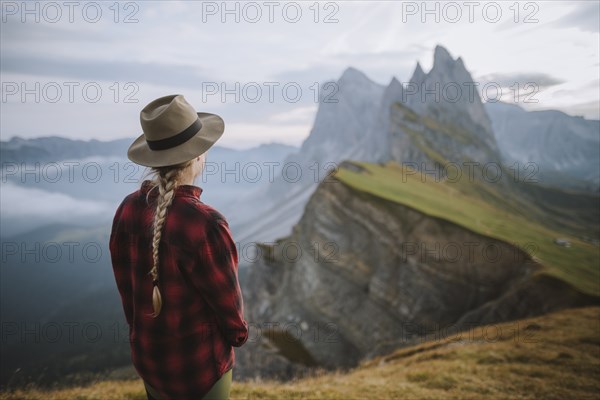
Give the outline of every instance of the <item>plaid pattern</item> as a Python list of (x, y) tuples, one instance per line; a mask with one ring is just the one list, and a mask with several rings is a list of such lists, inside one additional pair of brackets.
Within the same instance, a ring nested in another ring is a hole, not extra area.
[(243, 302), (237, 274), (238, 253), (226, 220), (218, 211), (200, 201), (201, 187), (189, 185), (176, 186), (174, 200), (168, 210), (159, 250), (160, 260), (158, 271), (163, 304), (160, 315), (152, 319), (152, 276), (148, 274), (152, 267), (152, 224), (158, 189), (150, 191), (151, 181), (144, 181), (140, 189), (126, 197), (116, 211), (110, 239), (110, 249), (114, 275), (130, 330), (129, 334), (132, 362), (141, 378), (168, 399), (197, 399), (206, 394), (220, 377), (235, 365), (234, 347), (242, 346), (248, 339), (248, 324), (243, 315)]

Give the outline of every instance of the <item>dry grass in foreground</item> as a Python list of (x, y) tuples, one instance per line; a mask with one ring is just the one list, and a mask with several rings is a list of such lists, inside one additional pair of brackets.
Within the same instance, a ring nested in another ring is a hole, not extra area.
[[(600, 391), (600, 306), (560, 311), (545, 316), (479, 328), (443, 339), (431, 341), (398, 351), (363, 364), (347, 373), (331, 373), (286, 383), (268, 381), (256, 382), (234, 382), (230, 400), (242, 399), (445, 399), (598, 399)], [(106, 381), (83, 387), (47, 392), (32, 390), (0, 394), (1, 400), (26, 399), (62, 400), (67, 399), (89, 400), (124, 399), (146, 399), (142, 383), (138, 381)]]

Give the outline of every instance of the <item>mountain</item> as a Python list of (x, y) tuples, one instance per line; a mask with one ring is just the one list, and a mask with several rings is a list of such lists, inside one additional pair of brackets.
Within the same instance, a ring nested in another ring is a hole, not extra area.
[(14, 137), (7, 141), (2, 141), (0, 145), (0, 160), (4, 163), (18, 163), (53, 162), (71, 159), (82, 159), (95, 156), (98, 157), (117, 157), (126, 154), (127, 149), (132, 140), (128, 139), (123, 139), (108, 141), (101, 141), (93, 139), (88, 141), (70, 139), (54, 136), (31, 139), (25, 139), (18, 137)]
[[(409, 85), (413, 87), (418, 90), (418, 89), (423, 83), (426, 77), (426, 75), (421, 66), (419, 62), (417, 62), (415, 69), (410, 79), (409, 80)], [(434, 50), (434, 58), (435, 56), (435, 48)]]
[(385, 89), (381, 98), (374, 123), (368, 128), (368, 132), (364, 137), (362, 143), (350, 159), (376, 162), (382, 162), (391, 159), (390, 142), (390, 133), (391, 109), (394, 104), (406, 100), (404, 86), (394, 77)]
[(508, 165), (530, 166), (527, 173), (534, 175), (544, 184), (596, 192), (600, 191), (600, 121), (570, 116), (560, 111), (549, 110), (543, 111), (526, 111), (518, 105), (499, 102), (489, 102), (484, 105), (492, 121), (493, 130), (504, 161)]
[[(426, 74), (418, 62), (406, 88), (394, 77), (377, 100), (372, 100), (372, 91), (365, 96), (377, 109), (372, 119), (373, 110), (364, 117), (365, 121), (374, 120), (366, 129), (367, 135), (363, 134), (359, 146), (345, 157), (339, 152), (331, 152), (330, 158), (339, 161), (345, 159), (359, 160), (373, 162), (383, 162), (393, 159), (399, 162), (419, 162), (427, 160), (431, 165), (436, 161), (423, 154), (415, 159), (415, 149), (407, 146), (405, 134), (399, 132), (397, 121), (412, 122), (417, 114), (423, 121), (416, 121), (419, 127), (412, 126), (412, 131), (419, 135), (423, 133), (421, 128), (433, 128), (438, 131), (444, 130), (427, 146), (438, 149), (445, 148), (452, 141), (452, 153), (446, 153), (446, 160), (454, 162), (468, 160), (482, 163), (499, 162), (500, 156), (489, 117), (476, 89), (475, 82), (460, 57), (455, 61), (444, 47), (437, 45), (434, 50), (434, 60), (432, 69)], [(338, 145), (342, 144), (348, 149), (352, 149), (356, 140), (354, 135), (340, 139), (332, 135), (337, 141)], [(399, 112), (393, 108), (400, 103), (411, 115), (393, 115)], [(364, 83), (366, 78), (353, 71), (354, 79)], [(365, 107), (355, 107), (354, 115), (361, 115)], [(318, 137), (313, 138), (311, 133), (306, 143), (318, 142)], [(434, 127), (427, 123), (433, 119), (440, 123)], [(339, 112), (338, 119), (349, 120)], [(340, 128), (329, 128), (338, 133)], [(343, 74), (342, 79), (348, 74), (349, 69)], [(338, 121), (337, 127), (344, 125)], [(330, 116), (329, 120), (336, 119)]]
[(282, 171), (266, 189), (260, 188), (248, 194), (230, 206), (238, 209), (252, 203), (252, 212), (230, 221), (232, 227), (238, 234), (238, 239), (242, 242), (269, 241), (287, 234), (292, 225), (297, 222), (310, 195), (329, 170), (336, 167), (337, 163), (346, 158), (356, 158), (363, 150), (365, 140), (376, 119), (381, 97), (384, 87), (372, 81), (362, 72), (350, 67), (346, 69), (336, 82), (329, 81), (322, 84), (319, 99), (319, 106), (311, 132), (298, 151), (287, 156), (282, 164)]
[[(126, 158), (128, 148), (135, 138), (104, 141), (93, 139), (87, 141), (70, 139), (56, 136), (25, 139), (18, 137), (14, 137), (7, 141), (0, 141), (0, 160), (4, 163), (33, 163), (56, 162), (66, 160), (75, 160), (106, 157), (111, 158)], [(248, 149), (238, 150), (216, 145), (210, 148), (208, 155), (218, 161), (226, 163), (258, 161), (277, 159), (277, 155), (284, 155), (298, 149), (294, 146), (278, 143), (265, 143)]]
[[(316, 162), (321, 166), (328, 162), (336, 162), (343, 159), (353, 158), (356, 151), (360, 150), (360, 146), (369, 135), (365, 135), (373, 125), (384, 88), (371, 80), (363, 73), (349, 66), (334, 85), (330, 82), (323, 84), (319, 101), (319, 106), (311, 132), (300, 148), (299, 154), (300, 160)], [(336, 89), (332, 93), (330, 87)]]
[(474, 80), (466, 68), (461, 57), (454, 60), (449, 53), (443, 46), (437, 45), (434, 50), (434, 58), (433, 67), (427, 74), (423, 74), (420, 65), (417, 65), (411, 81), (408, 90), (406, 105), (418, 114), (425, 116), (433, 116), (442, 124), (451, 123), (468, 131), (474, 132), (490, 151), (497, 152), (497, 147), (495, 143), (491, 122), (487, 114), (480, 97)]
[[(393, 78), (383, 93), (372, 125), (353, 159), (382, 162), (391, 161), (403, 167), (386, 167), (386, 172), (375, 172), (379, 167), (348, 162), (312, 193), (291, 233), (261, 247), (261, 257), (248, 271), (246, 291), (253, 318), (283, 320), (302, 326), (310, 321), (326, 328), (325, 335), (336, 335), (334, 343), (315, 343), (309, 339), (274, 343), (293, 362), (323, 365), (329, 368), (352, 365), (360, 359), (401, 346), (394, 335), (406, 324), (424, 327), (433, 324), (479, 324), (542, 314), (554, 309), (598, 303), (597, 270), (598, 222), (597, 196), (569, 192), (514, 180), (503, 160), (491, 120), (476, 91), (471, 99), (464, 96), (455, 102), (442, 97), (434, 101), (419, 97), (424, 91), (441, 93), (438, 87), (469, 84), (474, 82), (460, 58), (455, 61), (443, 47), (436, 46), (432, 71), (426, 74), (418, 63), (407, 88)], [(480, 255), (478, 260), (446, 262), (424, 262), (417, 257), (403, 261), (402, 249), (407, 245), (449, 248), (467, 254), (466, 243), (474, 243), (483, 248), (498, 248), (504, 257), (489, 261)], [(395, 197), (391, 205), (387, 195), (366, 196), (363, 189), (348, 188), (338, 176), (348, 176), (349, 171), (359, 174), (376, 189), (387, 188)], [(461, 173), (465, 173), (464, 163), (477, 164), (475, 181), (464, 176), (453, 181), (444, 168), (449, 163), (458, 164)], [(485, 174), (489, 166), (503, 178), (496, 182)], [(284, 221), (277, 217), (260, 226), (281, 226)], [(576, 250), (561, 251), (558, 243), (572, 243)], [(284, 256), (290, 248), (302, 254), (290, 259)], [(422, 173), (437, 175), (436, 179), (427, 178)], [(417, 186), (412, 179), (424, 182)]]
[(70, 373), (77, 372), (85, 375), (130, 363), (126, 325), (110, 262), (108, 243), (111, 225), (92, 228), (58, 224), (53, 224), (10, 238), (2, 238), (3, 253), (0, 286), (0, 316), (5, 335), (1, 344), (2, 362), (0, 366), (0, 386), (5, 389), (7, 385), (22, 386), (30, 382), (47, 385), (61, 381)]
[[(473, 87), (473, 80), (460, 57), (455, 61), (444, 47), (435, 46), (433, 67), (426, 75), (418, 62), (409, 84), (406, 88), (394, 77), (386, 88), (374, 82), (354, 68), (346, 69), (336, 84), (338, 91), (335, 95), (337, 102), (330, 102), (327, 96), (321, 97), (313, 128), (298, 153), (289, 156), (283, 164), (295, 167), (288, 169), (289, 174), (278, 177), (265, 192), (257, 191), (242, 200), (256, 205), (253, 214), (232, 222), (242, 242), (255, 241), (271, 241), (289, 234), (292, 225), (298, 221), (309, 197), (323, 178), (343, 160), (357, 160), (375, 162), (394, 160), (401, 163), (417, 163), (417, 169), (441, 170), (440, 179), (445, 177), (444, 165), (453, 161), (463, 170), (463, 163), (477, 163), (478, 178), (485, 165), (494, 164), (499, 168), (501, 158), (493, 133), (490, 120), (477, 93), (467, 90)], [(458, 100), (449, 96), (455, 86), (462, 90)], [(499, 185), (507, 185), (508, 174), (504, 174)], [(439, 94), (438, 99), (425, 94), (428, 90)], [(442, 158), (433, 153), (443, 148)], [(330, 93), (324, 84), (321, 93)], [(297, 180), (294, 174), (298, 169), (301, 175)]]
[[(503, 202), (491, 203), (482, 198), (490, 188), (479, 182), (456, 183), (424, 181), (422, 173), (392, 161), (383, 164), (347, 161), (315, 190), (291, 234), (275, 243), (262, 245), (259, 260), (251, 266), (243, 288), (249, 318), (254, 321), (285, 321), (296, 328), (295, 340), (277, 340), (282, 328), (273, 327), (274, 345), (292, 362), (332, 368), (354, 366), (360, 361), (419, 341), (424, 333), (452, 328), (460, 330), (483, 324), (503, 322), (538, 315), (565, 308), (600, 304), (598, 240), (589, 242), (564, 228), (556, 228), (549, 222), (555, 215), (549, 212), (538, 220), (529, 218), (528, 212), (537, 208), (535, 204), (522, 203), (524, 216), (513, 212), (512, 198), (505, 197)], [(582, 215), (582, 230), (597, 230), (596, 222), (600, 216), (597, 207), (598, 198), (583, 197), (580, 208), (570, 212)], [(319, 332), (321, 340), (314, 340), (313, 332)], [(560, 244), (557, 239), (570, 243), (568, 247)]]
[(461, 58), (454, 60), (444, 47), (437, 45), (434, 51), (434, 60), (432, 69), (425, 75), (418, 63), (405, 91), (405, 99), (401, 102), (402, 108), (397, 107), (392, 110), (391, 153), (391, 158), (399, 162), (425, 162), (425, 168), (433, 167), (437, 160), (431, 154), (427, 154), (428, 150), (443, 152), (445, 161), (457, 163), (462, 169), (462, 162), (473, 162), (482, 165), (490, 163), (500, 164), (500, 155), (489, 118), (474, 84), (474, 80), (466, 68)]

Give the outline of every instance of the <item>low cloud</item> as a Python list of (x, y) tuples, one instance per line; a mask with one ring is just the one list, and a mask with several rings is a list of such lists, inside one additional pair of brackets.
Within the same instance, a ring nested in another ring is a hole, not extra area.
[(3, 206), (0, 210), (0, 216), (2, 220), (2, 236), (17, 234), (46, 225), (56, 223), (78, 225), (87, 225), (104, 221), (110, 221), (115, 211), (114, 205), (105, 202), (81, 199), (77, 199), (68, 195), (39, 189), (22, 187), (8, 181), (2, 184), (2, 189), (0, 193), (0, 202)]
[(545, 88), (565, 83), (566, 81), (543, 73), (529, 72), (521, 72), (519, 73), (494, 73), (485, 75), (478, 78), (480, 82), (485, 83), (494, 82), (503, 87), (510, 87), (516, 83), (521, 86), (530, 83), (535, 83), (541, 88)]
[(568, 28), (575, 27), (583, 31), (593, 32), (596, 33), (600, 32), (600, 4), (596, 1), (592, 1), (587, 4), (578, 3), (575, 10), (561, 18), (555, 22), (556, 26)]
[(69, 59), (22, 54), (10, 52), (3, 52), (2, 73), (13, 73), (28, 74), (34, 76), (42, 76), (66, 78), (74, 80), (134, 82), (139, 85), (143, 83), (189, 88), (201, 89), (203, 82), (210, 81), (210, 77), (206, 76), (201, 67), (192, 65), (179, 65), (125, 61), (106, 61), (74, 59)]

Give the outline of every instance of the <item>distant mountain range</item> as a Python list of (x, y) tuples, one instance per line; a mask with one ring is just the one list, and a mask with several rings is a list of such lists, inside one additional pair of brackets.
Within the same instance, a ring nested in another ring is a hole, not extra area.
[(25, 139), (18, 137), (14, 137), (7, 141), (0, 142), (0, 163), (16, 163), (55, 162), (65, 160), (82, 159), (90, 157), (120, 157), (124, 156), (129, 145), (132, 140), (126, 139), (107, 141), (101, 141), (93, 139), (88, 141), (68, 139), (56, 136), (31, 139)]
[(600, 187), (600, 121), (570, 116), (560, 111), (551, 110), (543, 111), (526, 111), (518, 105), (498, 102), (485, 104), (485, 108), (492, 121), (493, 130), (504, 161), (508, 165), (519, 163), (523, 165), (532, 161), (539, 170), (539, 179), (547, 185), (598, 192)]
[[(14, 137), (7, 141), (0, 141), (0, 163), (15, 163), (56, 162), (64, 160), (76, 160), (94, 157), (126, 158), (127, 150), (135, 138), (106, 141), (101, 141), (94, 139), (86, 141), (69, 139), (57, 136), (26, 139)], [(244, 150), (232, 149), (215, 144), (209, 151), (210, 156), (220, 161), (237, 161), (242, 162), (250, 160), (263, 160), (271, 158), (278, 153), (287, 153), (298, 149), (294, 146), (278, 143), (266, 143)], [(221, 160), (224, 154), (231, 155), (229, 160)]]

